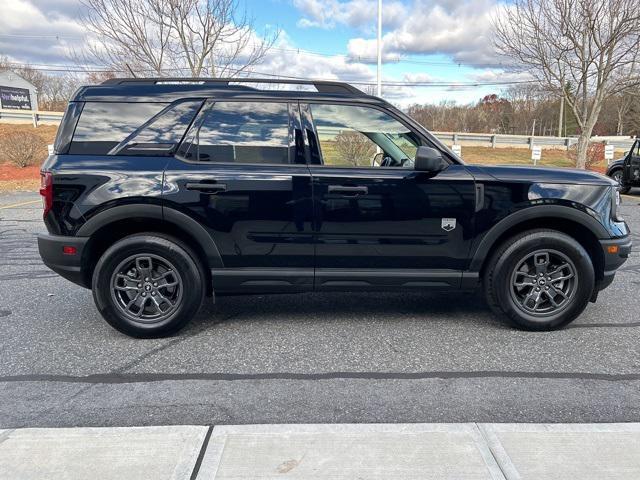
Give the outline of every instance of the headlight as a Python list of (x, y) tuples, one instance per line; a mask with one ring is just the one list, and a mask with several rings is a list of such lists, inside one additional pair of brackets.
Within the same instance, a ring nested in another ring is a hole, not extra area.
[(618, 213), (618, 208), (621, 202), (621, 197), (619, 187), (615, 186), (616, 187), (612, 187), (613, 193), (612, 191), (611, 204), (611, 215), (613, 220), (618, 221), (622, 221), (622, 219)]

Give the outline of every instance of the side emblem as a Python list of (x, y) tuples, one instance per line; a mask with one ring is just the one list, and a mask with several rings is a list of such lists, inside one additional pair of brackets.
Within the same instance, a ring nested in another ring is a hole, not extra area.
[(441, 228), (446, 231), (448, 232), (454, 230), (456, 227), (456, 218), (442, 218), (441, 224)]

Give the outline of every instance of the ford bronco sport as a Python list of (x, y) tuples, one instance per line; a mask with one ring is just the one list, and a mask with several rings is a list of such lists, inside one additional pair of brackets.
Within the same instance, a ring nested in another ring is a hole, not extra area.
[(423, 127), (385, 101), (338, 82), (287, 81), (292, 90), (262, 88), (274, 80), (204, 79), (116, 79), (79, 89), (68, 106), (57, 135), (53, 154), (44, 162), (41, 173), (44, 220), (49, 234), (39, 236), (39, 251), (46, 265), (67, 279), (92, 290), (97, 308), (109, 324), (128, 335), (143, 337), (167, 335), (183, 327), (198, 310), (204, 298), (231, 294), (284, 293), (312, 291), (482, 289), (492, 310), (522, 329), (543, 330), (558, 328), (575, 319), (611, 280), (632, 249), (628, 228), (617, 212), (619, 197), (617, 183), (604, 176), (578, 170), (467, 165)]

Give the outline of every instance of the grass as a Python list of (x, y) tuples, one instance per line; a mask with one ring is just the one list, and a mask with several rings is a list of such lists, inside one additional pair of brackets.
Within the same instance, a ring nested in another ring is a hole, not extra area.
[[(500, 165), (513, 165), (534, 166), (531, 157), (531, 151), (527, 148), (495, 148), (476, 146), (462, 146), (462, 157), (465, 162), (471, 164)], [(575, 162), (570, 158), (569, 153), (563, 149), (542, 149), (542, 159), (536, 163), (540, 166), (568, 168), (575, 168)], [(347, 165), (345, 161), (341, 161), (340, 156), (335, 147), (335, 142), (325, 141), (322, 145), (322, 152), (326, 163), (333, 165)], [(606, 170), (606, 161), (603, 160), (592, 169), (602, 172)], [(358, 163), (363, 166), (369, 166), (370, 159), (364, 159)], [(625, 153), (621, 150), (616, 152), (615, 158), (620, 158)]]
[[(531, 150), (524, 148), (499, 148), (477, 147), (466, 146), (462, 148), (462, 157), (466, 163), (487, 164), (494, 165), (499, 164), (522, 165), (533, 165), (531, 158)], [(537, 162), (537, 165), (559, 167), (575, 167), (574, 161), (569, 156), (567, 150), (549, 149), (543, 149), (541, 160)]]

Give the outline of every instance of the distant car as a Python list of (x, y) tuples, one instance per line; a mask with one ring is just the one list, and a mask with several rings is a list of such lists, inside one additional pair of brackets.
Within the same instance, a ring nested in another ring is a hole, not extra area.
[(628, 193), (632, 187), (640, 187), (640, 140), (638, 138), (626, 156), (611, 163), (606, 172), (609, 177), (618, 182), (621, 193)]

